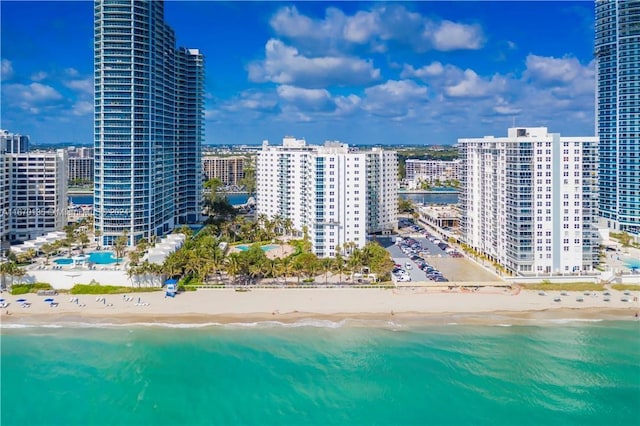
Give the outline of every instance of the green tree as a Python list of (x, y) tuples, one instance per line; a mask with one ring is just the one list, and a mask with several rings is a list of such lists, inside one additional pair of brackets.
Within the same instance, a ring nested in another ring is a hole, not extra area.
[(231, 278), (233, 284), (235, 284), (236, 278), (240, 275), (242, 271), (242, 267), (240, 259), (238, 253), (233, 253), (228, 256), (225, 266), (226, 272)]
[(84, 250), (87, 245), (89, 244), (90, 240), (88, 236), (86, 231), (82, 231), (78, 234), (77, 239), (80, 244), (81, 253), (84, 254)]
[(324, 275), (324, 282), (326, 286), (328, 282), (328, 274), (332, 269), (334, 261), (330, 258), (324, 258), (320, 259), (320, 269)]
[(102, 233), (100, 230), (96, 229), (95, 231), (94, 229), (94, 234), (96, 242), (96, 246), (98, 250), (100, 250), (101, 244), (101, 239)]
[(248, 158), (244, 160), (243, 169), (243, 177), (238, 183), (239, 185), (244, 186), (245, 190), (250, 194), (255, 194), (256, 190), (256, 170), (255, 165), (254, 158)]
[[(25, 272), (23, 268), (19, 267), (15, 261), (7, 261), (0, 264), (0, 288), (5, 289), (9, 288), (13, 283), (14, 278), (19, 278), (24, 276)], [(7, 277), (11, 277), (11, 285), (7, 287)]]
[(626, 232), (620, 232), (622, 233), (618, 234), (618, 239), (622, 245), (622, 246), (626, 248), (631, 246), (631, 242), (633, 238), (631, 235)]
[(399, 197), (398, 202), (398, 209), (400, 213), (412, 213), (415, 211), (415, 207), (412, 201), (401, 197)]
[(125, 253), (128, 242), (128, 238), (125, 230), (124, 234), (117, 237), (114, 243), (114, 251), (116, 255), (116, 258), (120, 259), (123, 258)]
[(57, 250), (52, 244), (46, 243), (40, 247), (40, 249), (45, 256), (45, 264), (49, 264), (49, 260), (51, 255)]

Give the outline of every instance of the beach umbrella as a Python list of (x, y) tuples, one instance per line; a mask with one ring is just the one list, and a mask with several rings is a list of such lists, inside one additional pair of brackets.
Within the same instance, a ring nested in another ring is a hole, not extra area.
[(49, 303), (54, 302), (54, 299), (52, 298), (48, 298), (44, 299), (44, 302), (48, 302)]
[(21, 303), (23, 303), (27, 301), (26, 299), (22, 298), (18, 299), (17, 298), (16, 302)]
[(5, 299), (4, 298), (0, 298), (0, 303), (6, 302), (5, 301)]

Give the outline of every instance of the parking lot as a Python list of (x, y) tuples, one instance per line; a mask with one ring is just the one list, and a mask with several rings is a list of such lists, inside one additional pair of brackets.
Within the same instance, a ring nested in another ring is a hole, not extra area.
[[(403, 227), (399, 236), (393, 236), (386, 238), (377, 238), (378, 242), (389, 251), (396, 265), (400, 265), (395, 275), (396, 279), (400, 281), (405, 280), (402, 276), (408, 276), (412, 282), (423, 281), (430, 281), (426, 271), (432, 274), (431, 279), (436, 280), (463, 282), (482, 282), (501, 281), (501, 279), (470, 260), (462, 256), (450, 247), (444, 247), (450, 252), (448, 253), (435, 243), (439, 241), (431, 241), (425, 237), (426, 230), (420, 228), (416, 229), (409, 227)], [(417, 249), (407, 247), (407, 237), (414, 241)], [(418, 267), (424, 262), (431, 268), (423, 270)], [(398, 241), (401, 245), (396, 244), (397, 237), (403, 237), (402, 241)], [(431, 269), (435, 269), (439, 273), (434, 276)], [(411, 268), (406, 268), (408, 263)]]

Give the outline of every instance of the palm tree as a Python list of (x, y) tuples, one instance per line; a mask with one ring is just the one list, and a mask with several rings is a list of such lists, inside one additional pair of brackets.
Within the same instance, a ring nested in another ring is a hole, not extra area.
[(136, 244), (136, 250), (141, 253), (141, 254), (145, 252), (148, 247), (149, 244), (146, 238), (142, 237)]
[(301, 256), (302, 255), (298, 255), (294, 260), (292, 264), (292, 268), (296, 273), (298, 286), (300, 284), (300, 280), (302, 273), (306, 270), (306, 266), (303, 260), (305, 260), (300, 258)]
[(293, 270), (293, 262), (291, 257), (286, 257), (281, 259), (280, 264), (280, 270), (284, 277), (284, 283), (286, 286), (287, 282), (287, 278), (291, 273)]
[(287, 236), (291, 235), (291, 234), (293, 230), (293, 223), (291, 218), (288, 217), (284, 219), (282, 223), (283, 224), (284, 230)]
[(183, 270), (184, 259), (183, 250), (180, 250), (169, 255), (165, 260), (162, 266), (162, 270), (168, 278), (173, 278), (182, 274)]
[(324, 275), (324, 282), (326, 286), (328, 282), (328, 272), (332, 270), (333, 260), (330, 258), (322, 258), (320, 261), (320, 268)]
[(7, 261), (9, 262), (4, 262), (0, 264), (0, 288), (5, 289), (7, 288), (6, 281), (7, 276), (11, 277), (11, 284), (13, 284), (13, 277), (22, 277), (25, 275), (25, 271), (20, 267), (13, 261)]
[(116, 258), (121, 259), (124, 255), (127, 245), (127, 237), (126, 235), (122, 235), (118, 237), (117, 237), (114, 244), (114, 249), (116, 256)]
[(100, 244), (102, 232), (100, 230), (96, 230), (94, 231), (94, 235), (95, 237), (97, 250), (100, 250)]
[(76, 239), (75, 231), (76, 229), (75, 225), (65, 225), (64, 229), (66, 236), (65, 240), (65, 244), (68, 248), (69, 252), (68, 251), (68, 256), (71, 257), (71, 248)]
[(234, 284), (235, 284), (235, 279), (242, 269), (242, 265), (240, 263), (237, 253), (232, 253), (227, 259), (226, 266), (225, 264), (227, 274), (231, 277)]
[(90, 241), (86, 231), (82, 231), (78, 236), (78, 241), (80, 244), (81, 253), (84, 254), (84, 249), (85, 247), (89, 242)]
[(336, 254), (334, 259), (334, 263), (335, 267), (339, 274), (339, 283), (342, 284), (342, 278), (344, 273), (346, 269), (346, 265), (344, 259), (342, 255), (339, 251), (336, 251)]
[(45, 264), (49, 264), (49, 260), (52, 253), (56, 251), (56, 248), (52, 245), (48, 243), (46, 243), (42, 245), (40, 249), (45, 256)]
[(268, 259), (265, 264), (265, 275), (271, 278), (275, 278), (277, 276), (280, 269), (279, 266), (279, 261), (276, 259)]

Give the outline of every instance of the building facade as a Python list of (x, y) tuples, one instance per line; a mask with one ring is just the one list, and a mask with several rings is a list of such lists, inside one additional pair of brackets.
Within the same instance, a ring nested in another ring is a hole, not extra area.
[(85, 158), (68, 156), (68, 185), (72, 186), (93, 183), (94, 175), (94, 158)]
[(454, 180), (459, 180), (460, 167), (462, 163), (460, 159), (451, 161), (431, 160), (407, 159), (405, 163), (406, 171), (406, 179), (412, 181), (422, 180), (428, 182)]
[(205, 155), (202, 158), (204, 179), (207, 180), (215, 178), (219, 178), (225, 186), (237, 186), (244, 177), (244, 171), (245, 165), (251, 160), (245, 156), (227, 156)]
[(507, 137), (488, 137), (469, 139), (459, 139), (458, 144), (463, 162), (460, 198), (462, 217), (462, 238), (466, 244), (485, 254), (512, 273), (524, 275), (543, 273), (548, 274), (590, 272), (598, 261), (597, 203), (598, 187), (597, 177), (598, 137), (562, 137), (558, 134), (548, 133), (547, 128), (509, 128)]
[(326, 142), (323, 146), (307, 145), (305, 141), (285, 136), (282, 146), (271, 146), (266, 140), (257, 158), (256, 174), (257, 196), (257, 215), (263, 214), (272, 219), (276, 217), (291, 220), (294, 229), (301, 234), (306, 230), (311, 242), (313, 252), (320, 257), (334, 257), (339, 246), (343, 251), (352, 244), (360, 248), (365, 246), (368, 234), (397, 230), (397, 175), (398, 169), (396, 152), (375, 148), (363, 151), (350, 149), (348, 145), (337, 142)]
[(94, 4), (95, 120), (95, 154), (94, 209), (96, 231), (101, 233), (102, 245), (112, 245), (116, 238), (127, 233), (130, 245), (141, 239), (166, 234), (179, 224), (195, 222), (200, 218), (202, 190), (201, 163), (201, 147), (204, 125), (204, 58), (197, 49), (176, 49), (174, 31), (164, 22), (164, 5), (163, 1), (96, 0)]
[(30, 139), (28, 136), (17, 134), (12, 133), (6, 130), (0, 129), (0, 151), (8, 153), (21, 153), (29, 151), (29, 145)]
[(3, 202), (5, 206), (4, 219), (5, 232), (10, 242), (30, 240), (53, 231), (61, 231), (67, 223), (67, 155), (63, 149), (54, 151), (32, 151), (24, 153), (3, 153), (4, 161), (3, 186), (7, 190)]
[(9, 195), (10, 191), (9, 184), (9, 175), (6, 168), (6, 155), (3, 146), (0, 145), (0, 258), (8, 247), (9, 237), (9, 218), (10, 212)]
[(600, 164), (599, 173), (599, 213), (604, 226), (617, 232), (626, 231), (640, 238), (640, 48), (640, 0), (597, 0), (596, 5), (595, 48), (597, 85), (596, 92), (596, 129), (600, 140), (599, 157)]

